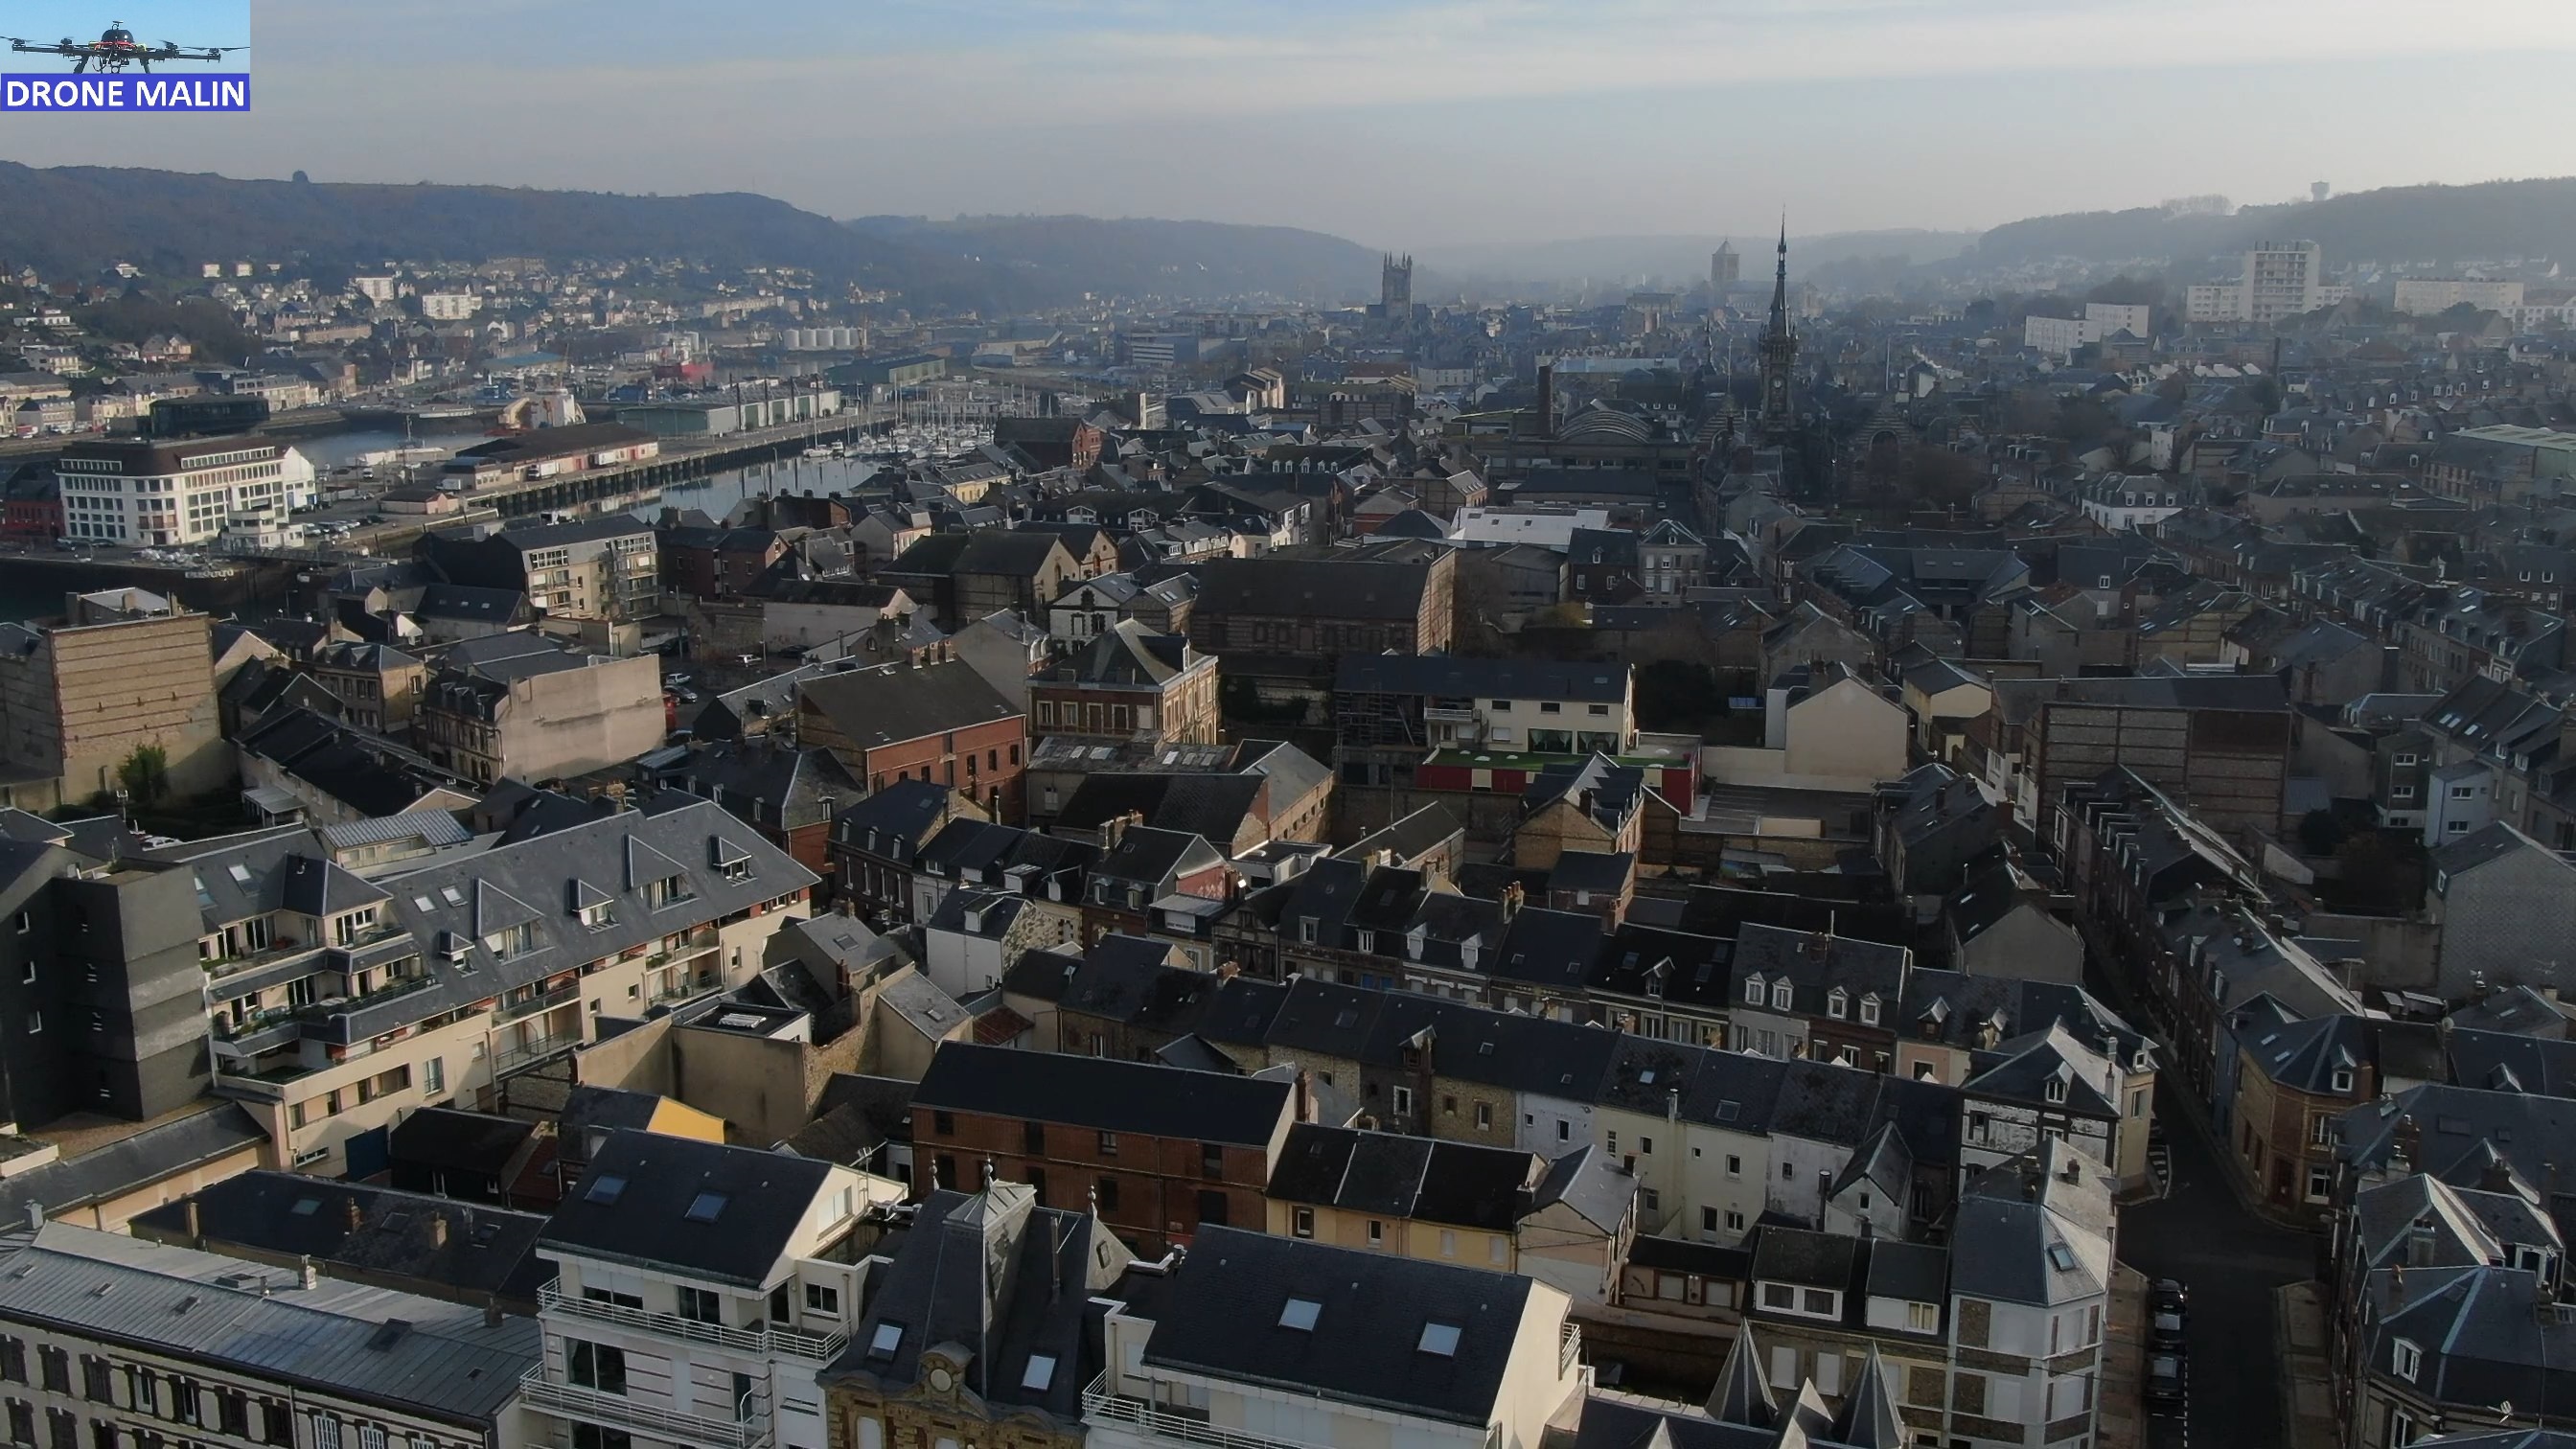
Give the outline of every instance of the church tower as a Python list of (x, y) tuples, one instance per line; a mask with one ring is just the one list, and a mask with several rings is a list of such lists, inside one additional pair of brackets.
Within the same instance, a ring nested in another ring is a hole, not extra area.
[(1779, 241), (1774, 293), (1761, 350), (1761, 438), (1767, 445), (1786, 442), (1795, 429), (1792, 383), (1799, 344), (1791, 325), (1786, 283), (1787, 252), (1784, 220)]
[(1391, 252), (1383, 257), (1381, 311), (1391, 318), (1411, 313), (1412, 305), (1412, 283), (1413, 259), (1408, 253), (1400, 259)]

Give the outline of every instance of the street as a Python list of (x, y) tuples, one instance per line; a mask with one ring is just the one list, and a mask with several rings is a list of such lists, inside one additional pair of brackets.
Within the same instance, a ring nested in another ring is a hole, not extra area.
[(2191, 1292), (2185, 1340), (2189, 1362), (2188, 1418), (2150, 1411), (2147, 1440), (2150, 1449), (2273, 1449), (2282, 1443), (2280, 1365), (2276, 1351), (2275, 1288), (2314, 1276), (2316, 1238), (2272, 1225), (2242, 1208), (2197, 1121), (2169, 1102), (2159, 1104), (2172, 1160), (2171, 1191), (2159, 1200), (2130, 1205), (2120, 1213), (2117, 1256), (2150, 1279), (2178, 1278)]

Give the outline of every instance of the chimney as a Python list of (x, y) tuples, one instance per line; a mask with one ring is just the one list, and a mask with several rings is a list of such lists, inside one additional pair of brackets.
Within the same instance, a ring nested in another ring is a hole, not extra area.
[(2390, 1314), (2393, 1314), (2404, 1307), (2406, 1303), (2405, 1265), (2402, 1261), (2392, 1268)]
[(431, 1245), (435, 1249), (442, 1249), (447, 1245), (449, 1233), (449, 1221), (442, 1211), (433, 1215), (430, 1226)]
[(363, 1225), (364, 1215), (362, 1205), (354, 1194), (344, 1200), (344, 1219), (347, 1230), (353, 1233), (359, 1230)]
[(486, 1300), (483, 1306), (483, 1318), (487, 1327), (499, 1327), (503, 1320), (503, 1314), (497, 1300), (497, 1295), (487, 1294)]
[(1514, 919), (1525, 901), (1525, 893), (1521, 884), (1516, 881), (1507, 885), (1503, 893), (1502, 900), (1503, 914), (1506, 921)]
[(319, 1273), (314, 1260), (310, 1254), (302, 1256), (300, 1263), (300, 1286), (307, 1290), (317, 1289), (319, 1285)]
[(194, 1195), (184, 1201), (185, 1232), (190, 1246), (200, 1248), (204, 1245), (200, 1203)]
[(1538, 408), (1540, 420), (1540, 436), (1553, 438), (1555, 431), (1555, 394), (1552, 365), (1541, 365), (1538, 369)]

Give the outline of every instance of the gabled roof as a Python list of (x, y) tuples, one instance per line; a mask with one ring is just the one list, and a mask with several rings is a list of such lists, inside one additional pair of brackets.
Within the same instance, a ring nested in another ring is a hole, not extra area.
[(1066, 1124), (1098, 1131), (1266, 1147), (1290, 1113), (1293, 1085), (1277, 1078), (1230, 1077), (1141, 1063), (1033, 1052), (953, 1042), (940, 1046), (914, 1095), (915, 1110), (961, 1111), (1016, 1120)]
[[(1202, 1228), (1187, 1258), (1166, 1284), (1145, 1355), (1146, 1366), (1268, 1386), (1303, 1395), (1482, 1429), (1494, 1420), (1533, 1288), (1528, 1278), (1384, 1255), (1227, 1228)], [(1289, 1317), (1290, 1301), (1310, 1306)]]
[(683, 1276), (766, 1290), (772, 1272), (816, 1209), (833, 1170), (829, 1163), (791, 1155), (649, 1132), (615, 1130), (591, 1161), (581, 1184), (558, 1206), (540, 1237), (540, 1248), (562, 1255), (677, 1272)]

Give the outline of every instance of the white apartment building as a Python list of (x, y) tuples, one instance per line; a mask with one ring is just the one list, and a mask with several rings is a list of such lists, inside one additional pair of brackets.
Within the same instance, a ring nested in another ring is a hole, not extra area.
[(1565, 1292), (1524, 1277), (1221, 1227), (1206, 1227), (1158, 1294), (1110, 1310), (1105, 1321), (1107, 1366), (1083, 1396), (1083, 1417), (1092, 1449), (1148, 1449), (1219, 1444), (1241, 1448), (1399, 1444), (1407, 1449), (1537, 1449), (1553, 1426), (1574, 1424), (1592, 1380)]
[(432, 321), (460, 321), (469, 319), (482, 309), (482, 297), (472, 293), (444, 292), (423, 292), (419, 297), (423, 318)]
[(2246, 254), (2239, 319), (2261, 324), (2303, 314), (2322, 306), (2323, 264), (2321, 247), (2312, 241), (2267, 242)]
[(817, 1159), (633, 1130), (612, 1133), (538, 1237), (537, 1255), (556, 1266), (557, 1278), (539, 1292), (543, 1356), (523, 1372), (521, 1395), (535, 1429), (528, 1442), (586, 1449), (654, 1445), (700, 1449), (827, 1449), (828, 1431), (818, 1373), (839, 1358), (862, 1314), (868, 1269), (850, 1242), (866, 1208), (902, 1199), (905, 1185)]
[(2393, 309), (2410, 315), (2431, 316), (2465, 303), (2487, 311), (2510, 312), (2522, 306), (2526, 296), (2523, 282), (2474, 279), (2408, 278), (2395, 282)]
[(254, 518), (309, 504), (315, 496), (315, 469), (293, 449), (271, 439), (247, 436), (169, 441), (86, 439), (68, 444), (56, 468), (68, 537), (129, 546), (199, 545), (218, 536), (236, 516)]
[(9, 1443), (71, 1449), (86, 1445), (255, 1444), (290, 1449), (520, 1449), (530, 1442), (519, 1408), (521, 1378), (539, 1359), (537, 1323), (454, 1302), (337, 1280), (248, 1260), (55, 1223), (0, 1245), (0, 1402)]
[(381, 303), (393, 301), (398, 294), (398, 279), (391, 275), (357, 276), (351, 278), (351, 288), (370, 301)]
[(2085, 314), (2077, 319), (2035, 315), (2025, 318), (2025, 348), (2063, 359), (2080, 347), (2097, 343), (2125, 331), (2141, 339), (2151, 337), (2152, 308), (2143, 304), (2086, 303)]

